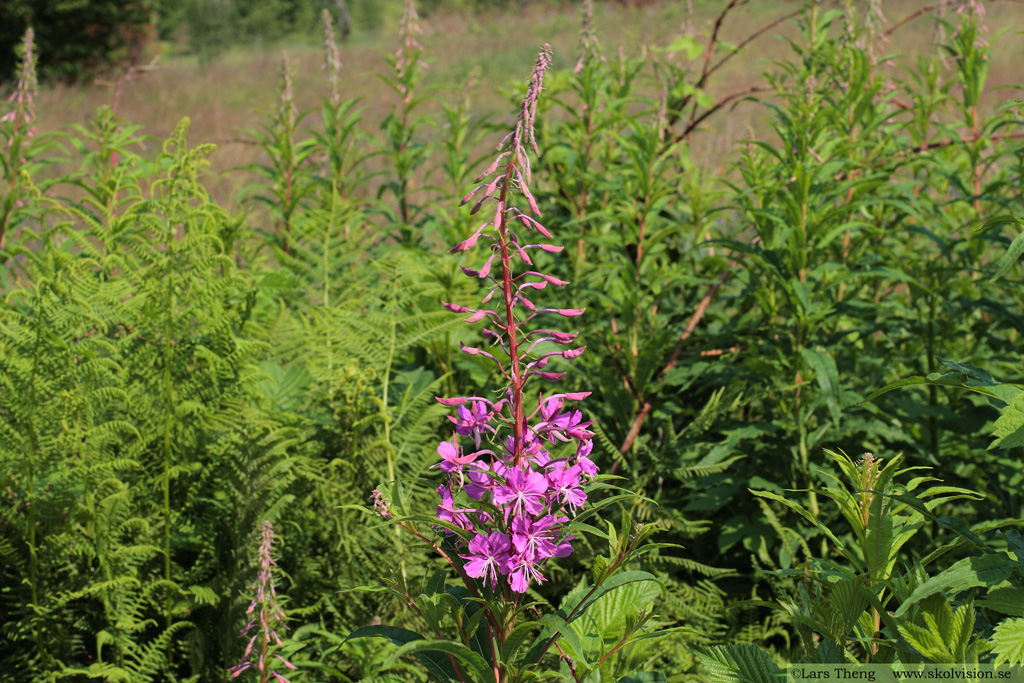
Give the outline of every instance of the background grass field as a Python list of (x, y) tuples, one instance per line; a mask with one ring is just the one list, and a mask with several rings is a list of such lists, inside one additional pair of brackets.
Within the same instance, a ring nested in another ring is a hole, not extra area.
[[(281, 51), (286, 51), (293, 66), (295, 98), (301, 112), (313, 107), (327, 94), (321, 41), (315, 37), (268, 47), (235, 47), (206, 63), (173, 43), (155, 44), (153, 69), (125, 84), (116, 111), (128, 121), (142, 126), (145, 134), (163, 138), (186, 114), (192, 120), (191, 139), (219, 144), (211, 163), (215, 172), (243, 166), (259, 159), (260, 151), (247, 144), (244, 129), (256, 127), (262, 115), (274, 108), (276, 87), (280, 79)], [(556, 66), (572, 66), (576, 58), (581, 11), (571, 3), (530, 3), (524, 11), (433, 13), (423, 20), (422, 42), (430, 66), (423, 79), (425, 84), (464, 84), (477, 73), (473, 102), (474, 116), (508, 117), (509, 98), (501, 93), (511, 76), (529, 71), (539, 45), (548, 41), (553, 47)], [(595, 13), (596, 29), (609, 60), (620, 46), (627, 58), (664, 46), (687, 29), (701, 36), (709, 31), (725, 2), (695, 2), (691, 19), (685, 2), (663, 2), (632, 8), (615, 3), (598, 3)], [(376, 76), (387, 68), (380, 54), (394, 52), (399, 14), (393, 11), (378, 30), (358, 32), (341, 48), (343, 95), (363, 100), (368, 129), (374, 129), (391, 111), (391, 101), (383, 96)], [(1024, 5), (1014, 2), (991, 2), (988, 7), (989, 40), (996, 41), (985, 104), (988, 108), (1019, 96), (1014, 90), (997, 90), (1018, 83), (1024, 56), (1018, 32), (1024, 28)], [(743, 101), (709, 119), (694, 137), (693, 160), (714, 173), (723, 172), (739, 141), (764, 130), (765, 109), (753, 101)], [(717, 98), (764, 83), (764, 74), (776, 71), (774, 62), (792, 56), (786, 40), (796, 36), (789, 20), (755, 40), (711, 81), (709, 92)], [(114, 77), (78, 86), (55, 86), (42, 91), (38, 103), (40, 131), (55, 130), (69, 123), (85, 124), (101, 104), (111, 104)], [(796, 1), (758, 0), (729, 15), (721, 30), (723, 45), (736, 45), (771, 22), (801, 7)], [(884, 51), (892, 57), (892, 71), (908, 67), (917, 56), (934, 53), (935, 26), (926, 16), (911, 21), (894, 31)], [(932, 4), (922, 0), (888, 0), (882, 6), (892, 24)], [(212, 179), (211, 187), (218, 201), (230, 203), (243, 180), (238, 174)], [(439, 99), (454, 100), (464, 96), (458, 88), (436, 94)]]

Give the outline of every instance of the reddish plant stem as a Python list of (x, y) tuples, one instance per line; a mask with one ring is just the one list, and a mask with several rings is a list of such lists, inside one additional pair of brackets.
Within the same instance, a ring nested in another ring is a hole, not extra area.
[(513, 462), (515, 467), (519, 467), (523, 456), (523, 416), (522, 395), (523, 379), (520, 373), (520, 367), (516, 323), (514, 311), (514, 287), (510, 261), (508, 232), (505, 215), (506, 201), (509, 188), (511, 184), (519, 153), (519, 135), (512, 135), (512, 150), (505, 174), (498, 203), (498, 214), (497, 225), (502, 273), (502, 284), (506, 313), (505, 330), (508, 342), (512, 397), (513, 437)]
[[(397, 522), (399, 526), (405, 529), (429, 545), (437, 552), (456, 570), (466, 587), (475, 598), (480, 598), (479, 594), (462, 567), (455, 563), (449, 555), (437, 545), (414, 528), (401, 522)], [(485, 614), (487, 618), (489, 632), (492, 627), (501, 632), (494, 617), (490, 610), (485, 609)], [(460, 680), (466, 683), (453, 656), (449, 654), (449, 659)], [(417, 612), (421, 612), (411, 600), (407, 601)], [(497, 682), (497, 662), (495, 658), (495, 670)], [(490, 639), (492, 643), (493, 648), (493, 639)]]
[[(419, 616), (423, 617), (422, 611), (414, 602), (407, 592), (403, 592), (403, 596), (406, 602), (406, 605)], [(447, 654), (448, 658), (460, 680), (465, 683), (455, 659), (452, 654)], [(443, 636), (439, 631), (435, 630), (434, 632), (440, 640)], [(403, 525), (399, 525), (408, 528)]]
[[(426, 543), (454, 568), (473, 597), (479, 599), (480, 595), (470, 578), (463, 568), (453, 561), (449, 554), (442, 549), (436, 544), (414, 528), (402, 522), (396, 522), (401, 527)], [(490, 611), (485, 609), (485, 613), (490, 624), (500, 632), (500, 629), (493, 615)]]
[[(640, 273), (641, 261), (643, 257), (643, 248), (645, 235), (646, 221), (646, 213), (641, 213), (639, 220), (639, 235), (637, 243), (637, 251), (635, 264), (636, 280), (640, 282)], [(646, 208), (649, 203), (649, 195), (644, 198), (644, 207)]]
[[(907, 151), (910, 152), (920, 152), (952, 145), (959, 143), (967, 143), (976, 142), (981, 139), (981, 135), (975, 135), (970, 137), (944, 140), (932, 143), (923, 144)], [(1017, 133), (997, 134), (986, 137), (990, 141), (994, 141), (1006, 139), (1015, 139), (1024, 138), (1024, 132)], [(892, 160), (892, 158), (883, 160), (882, 163)]]
[[(929, 5), (918, 10), (910, 14), (903, 19), (892, 25), (883, 32), (883, 36), (888, 36), (902, 26), (918, 17), (931, 12), (942, 6), (946, 2), (942, 2)], [(996, 2), (1010, 2), (1020, 4), (1024, 4), (1024, 0), (992, 0)]]
[[(587, 602), (590, 598), (600, 587), (604, 580), (612, 575), (625, 558), (628, 551), (619, 555), (611, 565), (607, 567), (601, 575), (603, 581), (599, 582), (595, 581), (595, 585), (586, 594), (569, 613), (565, 619), (566, 623), (570, 622), (574, 617), (581, 606)], [(528, 670), (532, 670), (538, 665), (552, 645), (556, 643), (558, 636), (557, 632), (548, 641), (535, 662), (530, 666)]]
[(711, 72), (710, 64), (714, 48), (717, 42), (719, 32), (728, 13), (736, 7), (746, 3), (748, 0), (732, 0), (718, 16), (714, 24), (711, 35), (704, 53), (704, 62), (701, 77), (695, 86), (696, 90), (702, 88)]
[(260, 661), (261, 665), (260, 672), (260, 683), (267, 683), (268, 679), (268, 672), (266, 666), (268, 660), (267, 655), (269, 636), (266, 630), (266, 621), (265, 608), (262, 608), (260, 617), (263, 634), (261, 645), (261, 652)]
[[(555, 646), (559, 653), (561, 659), (565, 661), (570, 670), (571, 676), (576, 683), (580, 683), (580, 681), (573, 662), (565, 653), (556, 640)], [(541, 615), (539, 611), (536, 607), (531, 606), (531, 610), (540, 618)]]
[[(693, 332), (706, 311), (713, 297), (738, 265), (739, 261), (732, 261), (729, 267), (709, 289), (698, 305), (687, 324), (666, 364), (657, 375), (660, 381), (676, 364), (683, 355), (683, 345)], [(619, 450), (622, 455), (628, 453), (639, 434), (643, 424), (653, 408), (652, 397), (648, 396), (644, 398), (641, 406)], [(612, 466), (610, 473), (615, 475), (621, 467), (622, 461), (618, 459)], [(755, 237), (751, 244), (756, 244), (760, 242), (760, 237)]]
[[(749, 0), (731, 0), (715, 21), (713, 30), (704, 52), (704, 61), (700, 79), (694, 89), (701, 89), (712, 71), (711, 64), (712, 54), (718, 38), (718, 33), (727, 14), (736, 7), (747, 2)], [(665, 129), (670, 129), (679, 121), (682, 110), (688, 104), (694, 95), (686, 95), (671, 104), (669, 113), (666, 118)]]
[(728, 95), (722, 98), (699, 116), (691, 119), (684, 130), (673, 138), (673, 142), (678, 142), (686, 138), (702, 123), (708, 118), (716, 113), (726, 105), (735, 100), (755, 93), (772, 90), (772, 88), (767, 86), (753, 86), (751, 87)]
[(802, 10), (795, 10), (780, 17), (756, 31), (738, 44), (727, 54), (713, 66), (706, 70), (703, 75), (700, 84), (703, 85), (710, 76), (732, 58), (741, 52), (742, 49), (747, 45), (785, 21), (799, 15)]
[(598, 660), (597, 665), (601, 664), (625, 645), (628, 641), (628, 636), (623, 636), (618, 643)]

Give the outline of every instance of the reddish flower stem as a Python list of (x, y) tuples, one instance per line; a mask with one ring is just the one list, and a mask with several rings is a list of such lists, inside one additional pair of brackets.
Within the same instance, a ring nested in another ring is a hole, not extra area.
[(511, 378), (513, 429), (513, 462), (515, 467), (519, 467), (523, 456), (523, 418), (522, 395), (523, 379), (520, 373), (520, 369), (517, 334), (517, 327), (514, 311), (514, 292), (513, 277), (510, 261), (508, 232), (505, 215), (506, 199), (518, 159), (519, 150), (518, 129), (512, 140), (512, 149), (506, 169), (498, 205), (500, 214), (497, 226), (499, 238), (500, 257), (502, 268), (502, 283), (506, 312), (505, 331), (507, 335)]

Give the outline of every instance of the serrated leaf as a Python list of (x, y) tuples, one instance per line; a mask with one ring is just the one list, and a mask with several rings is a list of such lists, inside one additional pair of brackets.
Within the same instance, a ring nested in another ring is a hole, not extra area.
[(696, 650), (696, 654), (709, 678), (716, 683), (777, 683), (782, 672), (766, 651), (754, 645), (721, 645)]
[(604, 595), (613, 590), (627, 584), (639, 581), (658, 581), (655, 576), (647, 572), (636, 570), (631, 570), (616, 574), (603, 583), (591, 596), (580, 603), (574, 608), (567, 620), (570, 623), (584, 615), (591, 606)]
[(1024, 619), (1019, 618), (1003, 620), (995, 629), (991, 641), (993, 646), (992, 651), (997, 655), (993, 665), (998, 666), (1003, 664), (1016, 665), (1024, 665)]
[(949, 656), (944, 640), (938, 635), (930, 630), (912, 623), (904, 623), (899, 625), (899, 632), (910, 645), (924, 656), (936, 662), (942, 662)]
[[(638, 581), (624, 586), (603, 596), (592, 605), (585, 616), (574, 620), (571, 626), (580, 637), (595, 636), (599, 642), (588, 644), (600, 648), (602, 643), (613, 642), (623, 637), (623, 629), (628, 619), (635, 617), (642, 610), (649, 609), (653, 602), (662, 592), (662, 586), (654, 581)], [(579, 602), (578, 590), (574, 589), (563, 601), (561, 612), (567, 613), (573, 604)], [(630, 642), (634, 642), (637, 638), (632, 638)]]

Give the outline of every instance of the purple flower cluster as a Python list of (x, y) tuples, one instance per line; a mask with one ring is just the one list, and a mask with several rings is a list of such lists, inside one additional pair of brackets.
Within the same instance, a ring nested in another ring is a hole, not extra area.
[[(542, 570), (549, 557), (566, 557), (572, 550), (567, 524), (588, 501), (584, 487), (598, 471), (590, 457), (593, 435), (580, 410), (570, 406), (589, 393), (563, 393), (539, 398), (536, 408), (528, 416), (524, 407), (524, 387), (537, 379), (556, 381), (566, 374), (546, 369), (552, 358), (572, 359), (583, 353), (584, 347), (570, 348), (577, 335), (545, 329), (524, 330), (523, 325), (548, 312), (571, 318), (584, 312), (579, 309), (539, 308), (528, 297), (549, 286), (561, 287), (568, 283), (537, 271), (529, 253), (533, 250), (557, 254), (563, 247), (542, 243), (525, 243), (512, 229), (513, 225), (551, 239), (551, 234), (537, 219), (541, 214), (529, 189), (530, 165), (525, 142), (537, 153), (533, 132), (533, 122), (545, 72), (550, 64), (550, 48), (545, 46), (539, 57), (515, 127), (500, 145), (498, 158), (477, 180), (480, 184), (463, 199), (462, 205), (477, 197), (471, 214), (493, 204), (492, 218), (450, 251), (461, 252), (488, 241), (490, 254), (480, 269), (462, 268), (467, 276), (484, 281), (490, 287), (479, 309), (446, 302), (445, 307), (456, 313), (468, 313), (467, 323), (487, 322), (482, 336), (501, 351), (462, 346), (463, 352), (493, 361), (507, 382), (499, 401), (480, 397), (438, 398), (446, 406), (457, 407), (452, 438), (438, 445), (439, 467), (449, 477), (438, 489), (437, 518), (469, 534), (460, 551), (466, 575), (487, 581), (494, 591), (502, 581), (517, 593), (524, 593), (531, 584), (545, 581)], [(511, 204), (513, 190), (525, 199), (532, 217)], [(473, 444), (464, 451), (458, 437)], [(493, 299), (504, 306), (485, 307)], [(516, 273), (515, 260), (522, 264)]]
[[(436, 511), (438, 519), (474, 534), (461, 558), (466, 561), (464, 568), (469, 577), (489, 579), (492, 589), (496, 589), (499, 576), (504, 576), (512, 590), (519, 593), (525, 592), (530, 583), (544, 581), (540, 568), (549, 557), (566, 557), (572, 550), (565, 525), (587, 502), (584, 486), (598, 471), (589, 455), (593, 446), (591, 433), (579, 410), (564, 410), (565, 399), (579, 400), (586, 394), (561, 394), (544, 399), (529, 421), (522, 437), (522, 460), (515, 464), (515, 435), (507, 435), (498, 451), (482, 449), (466, 453), (459, 447), (456, 434), (472, 436), (471, 427), (464, 425), (482, 423), (489, 433), (502, 431), (485, 423), (496, 417), (507, 428), (507, 419), (502, 414), (508, 406), (507, 398), (493, 404), (483, 398), (441, 399), (446, 404), (463, 401), (471, 406), (459, 405), (455, 436), (438, 446), (439, 466), (449, 479), (437, 489), (441, 500)], [(554, 457), (545, 446), (566, 442), (575, 445), (568, 457)], [(467, 501), (459, 505), (454, 498), (462, 491)]]

